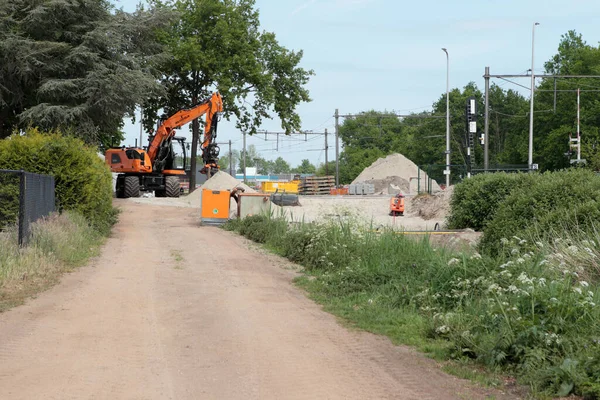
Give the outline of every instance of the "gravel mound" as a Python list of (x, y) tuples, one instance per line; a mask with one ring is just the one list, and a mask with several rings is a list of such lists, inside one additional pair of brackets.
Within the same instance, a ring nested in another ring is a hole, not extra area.
[(199, 188), (184, 198), (188, 204), (199, 207), (201, 203), (201, 199), (202, 189), (221, 190), (231, 190), (237, 187), (245, 189), (245, 193), (255, 193), (256, 191), (245, 184), (242, 181), (238, 180), (227, 173), (219, 170), (215, 175), (208, 180)]
[(445, 219), (450, 210), (450, 201), (453, 190), (452, 186), (448, 189), (434, 195), (426, 195), (417, 196), (409, 200), (407, 206), (408, 213), (413, 216), (420, 217), (425, 220), (438, 219)]
[[(402, 154), (396, 153), (377, 160), (370, 166), (363, 170), (361, 173), (352, 183), (370, 183), (375, 185), (375, 192), (386, 192), (390, 183), (400, 187), (407, 192), (416, 191), (417, 183), (417, 178), (421, 177), (421, 188), (425, 189), (424, 185), (427, 183), (427, 176), (425, 172), (421, 170), (419, 175), (419, 169), (417, 165)], [(442, 190), (434, 179), (432, 182), (432, 192), (439, 192)]]

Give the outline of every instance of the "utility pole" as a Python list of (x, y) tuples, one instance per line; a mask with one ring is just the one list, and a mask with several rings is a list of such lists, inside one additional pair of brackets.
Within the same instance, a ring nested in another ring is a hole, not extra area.
[(484, 122), (484, 170), (486, 173), (489, 168), (489, 84), (490, 78), (489, 74), (490, 70), (490, 67), (485, 67), (485, 76), (484, 74), (485, 82), (485, 99)]
[(325, 131), (325, 168), (326, 176), (328, 176), (329, 175), (328, 170), (328, 148), (327, 133), (328, 133), (326, 128)]
[(580, 125), (580, 90), (578, 87), (577, 92), (577, 144), (578, 142), (577, 149), (577, 163), (581, 162), (581, 146)]
[(246, 182), (246, 133), (244, 130), (243, 135), (243, 174), (244, 182)]
[(533, 24), (532, 33), (532, 56), (531, 79), (531, 86), (530, 109), (530, 117), (529, 140), (529, 150), (528, 159), (529, 169), (532, 170), (533, 168), (533, 127), (534, 101), (535, 83), (534, 60), (534, 48), (535, 40), (534, 42), (535, 32), (535, 26), (540, 24), (536, 22)]
[(446, 168), (445, 172), (446, 178), (446, 188), (449, 188), (450, 184), (450, 125), (449, 102), (449, 56), (448, 52), (446, 48), (441, 49), (446, 53), (447, 59), (447, 70), (446, 105)]
[(336, 178), (335, 176), (336, 187), (340, 186), (339, 185), (339, 111), (337, 108), (335, 111), (335, 135), (336, 157)]
[(233, 141), (229, 140), (229, 171), (230, 175), (234, 176), (235, 177), (232, 166), (233, 162), (232, 157), (232, 142)]

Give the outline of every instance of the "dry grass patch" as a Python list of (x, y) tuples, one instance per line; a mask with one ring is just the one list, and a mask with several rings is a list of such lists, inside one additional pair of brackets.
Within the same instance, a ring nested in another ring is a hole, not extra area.
[(16, 228), (11, 228), (0, 233), (0, 312), (16, 305), (22, 304), (27, 298), (56, 284), (61, 274), (82, 265), (91, 257), (98, 254), (100, 244), (103, 242), (103, 236), (95, 231), (82, 216), (74, 213), (66, 212), (60, 215), (54, 215), (33, 224), (32, 236), (27, 247), (19, 248), (17, 241)]

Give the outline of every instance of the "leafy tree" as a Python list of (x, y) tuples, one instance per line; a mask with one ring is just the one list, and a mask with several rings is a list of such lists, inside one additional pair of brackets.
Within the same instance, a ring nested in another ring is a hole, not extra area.
[[(221, 170), (229, 172), (230, 164), (230, 160), (234, 172), (236, 171), (238, 163), (240, 159), (240, 151), (236, 150), (232, 150), (231, 157), (227, 151), (219, 160), (219, 166)], [(201, 158), (199, 161), (201, 162)]]
[(308, 159), (303, 159), (301, 163), (298, 167), (292, 169), (293, 174), (294, 173), (303, 174), (315, 174), (316, 172), (316, 168), (313, 164), (312, 165)]
[[(247, 168), (257, 167), (257, 160), (261, 160), (263, 158), (259, 154), (257, 150), (255, 145), (250, 145), (246, 147), (245, 156), (246, 162), (245, 164)], [(239, 166), (238, 171), (243, 172), (244, 162), (244, 150), (240, 151)]]
[[(302, 57), (302, 51), (296, 52), (288, 50), (278, 43), (273, 33), (260, 31), (259, 16), (254, 0), (151, 0), (151, 4), (155, 9), (174, 8), (181, 18), (164, 31), (162, 38), (172, 56), (161, 67), (163, 74), (161, 81), (166, 90), (166, 95), (155, 98), (146, 105), (145, 125), (151, 127), (161, 108), (169, 115), (180, 109), (189, 107), (208, 97), (212, 91), (219, 90), (224, 99), (225, 118), (236, 117), (237, 128), (252, 135), (264, 118), (271, 118), (274, 114), (281, 119), (282, 126), (286, 132), (300, 130), (300, 118), (295, 110), (298, 104), (310, 100), (306, 85), (312, 72), (298, 66)], [(195, 164), (200, 124), (195, 120), (192, 124), (192, 159)]]
[(319, 176), (334, 176), (336, 171), (336, 162), (334, 161), (328, 161), (327, 167), (325, 163), (321, 163), (317, 168), (316, 175)]
[(291, 168), (288, 162), (283, 159), (282, 157), (279, 157), (273, 162), (272, 173), (277, 174), (283, 174), (290, 173), (291, 169)]
[(109, 145), (113, 137), (120, 143), (122, 136), (123, 117), (133, 117), (136, 105), (149, 95), (159, 93), (160, 87), (152, 74), (151, 64), (162, 52), (162, 48), (155, 39), (155, 30), (169, 21), (164, 12), (150, 12), (140, 9), (131, 14), (115, 10), (108, 0), (80, 0), (76, 1), (54, 0), (5, 0), (0, 2), (0, 110), (0, 138), (8, 136), (15, 129), (22, 129), (32, 125), (47, 130), (62, 128), (83, 138), (90, 143)]
[[(569, 134), (576, 136), (577, 110), (577, 88), (581, 89), (580, 100), (580, 107), (581, 111), (580, 122), (582, 137), (582, 158), (597, 159), (595, 147), (597, 140), (597, 131), (600, 126), (600, 93), (586, 90), (594, 90), (600, 87), (599, 79), (589, 78), (556, 79), (556, 89), (561, 90), (554, 95), (554, 80), (548, 79), (542, 82), (537, 89), (534, 119), (534, 141), (535, 161), (539, 160), (543, 169), (558, 169), (570, 164), (568, 158), (564, 153), (568, 150)], [(562, 37), (558, 47), (558, 52), (545, 64), (546, 72), (550, 74), (569, 75), (600, 75), (600, 47), (595, 47), (588, 44), (583, 40), (581, 35), (574, 31), (570, 31)], [(593, 163), (589, 165), (593, 168), (598, 163)]]

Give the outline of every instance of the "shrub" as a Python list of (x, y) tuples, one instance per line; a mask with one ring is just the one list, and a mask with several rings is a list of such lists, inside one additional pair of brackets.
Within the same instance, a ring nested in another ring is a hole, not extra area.
[(15, 134), (8, 138), (0, 141), (0, 169), (24, 170), (35, 173), (53, 175), (55, 179), (57, 204), (59, 210), (73, 210), (87, 218), (94, 228), (103, 233), (107, 233), (117, 217), (112, 205), (112, 177), (109, 169), (97, 155), (96, 150), (84, 144), (81, 140), (56, 133), (48, 134), (42, 134), (33, 128), (23, 135)]
[(502, 250), (502, 239), (508, 239), (514, 236), (521, 238), (530, 238), (535, 235), (543, 240), (552, 239), (552, 235), (558, 232), (567, 232), (571, 230), (588, 230), (594, 221), (600, 217), (600, 177), (588, 170), (573, 170), (562, 171), (531, 175), (534, 179), (526, 185), (514, 189), (499, 206), (493, 218), (485, 228), (481, 243), (481, 249), (492, 254), (499, 254)]
[(19, 212), (19, 176), (16, 174), (4, 173), (0, 173), (0, 230), (4, 229), (8, 225), (16, 223)]
[(517, 173), (519, 174), (495, 173), (493, 174), (481, 174), (466, 180), (455, 186), (451, 199), (451, 211), (447, 221), (449, 229), (461, 229), (470, 228), (481, 232), (493, 218), (499, 206), (510, 194), (514, 189), (529, 185), (535, 177), (530, 174)]

